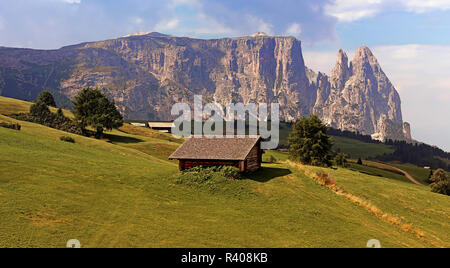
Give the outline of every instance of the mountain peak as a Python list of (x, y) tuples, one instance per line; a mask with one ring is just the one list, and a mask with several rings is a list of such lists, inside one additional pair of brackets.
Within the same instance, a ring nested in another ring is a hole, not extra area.
[(338, 64), (342, 64), (343, 65), (348, 66), (348, 57), (346, 53), (341, 49), (340, 49), (338, 53), (337, 62)]
[(375, 57), (374, 56), (371, 50), (366, 46), (362, 46), (358, 48), (355, 53), (355, 59), (367, 59), (373, 57)]
[(366, 73), (364, 74), (373, 73), (378, 73), (381, 75), (385, 76), (378, 61), (370, 49), (366, 46), (362, 46), (356, 50), (354, 59), (352, 60), (350, 70), (351, 68), (353, 73)]
[(168, 35), (156, 32), (149, 32), (139, 31), (133, 34), (127, 35), (125, 37), (142, 36), (159, 37), (170, 37), (170, 35)]
[(332, 69), (331, 77), (339, 81), (340, 81), (340, 85), (337, 85), (338, 88), (344, 87), (343, 86), (348, 79), (350, 75), (350, 71), (348, 61), (348, 57), (346, 53), (341, 49), (338, 52), (336, 64), (333, 70)]
[(251, 37), (268, 37), (269, 35), (264, 32), (257, 32), (253, 34), (252, 33)]

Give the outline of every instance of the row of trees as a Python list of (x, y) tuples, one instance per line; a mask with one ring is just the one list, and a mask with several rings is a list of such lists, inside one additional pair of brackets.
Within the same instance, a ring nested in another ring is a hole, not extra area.
[(395, 151), (390, 154), (386, 154), (376, 157), (378, 160), (385, 161), (398, 161), (407, 163), (411, 163), (420, 166), (429, 166), (434, 169), (443, 168), (441, 169), (450, 170), (450, 166), (444, 161), (438, 158), (446, 159), (450, 159), (450, 153), (445, 152), (439, 148), (425, 144), (420, 143), (416, 143), (412, 144), (405, 141), (399, 141), (387, 140), (386, 144), (394, 147)]
[(105, 129), (110, 130), (117, 128), (123, 125), (123, 117), (116, 108), (114, 101), (109, 101), (107, 97), (98, 89), (87, 88), (80, 91), (73, 101), (73, 112), (75, 116), (74, 120), (65, 116), (61, 108), (58, 109), (56, 113), (52, 113), (49, 107), (57, 107), (54, 99), (51, 93), (47, 91), (43, 91), (37, 98), (35, 103), (31, 106), (28, 114), (19, 114), (13, 115), (16, 119), (34, 122), (65, 131), (86, 136), (90, 136), (92, 132), (88, 130), (88, 126), (95, 130), (93, 135), (97, 138), (102, 138)]
[[(450, 171), (450, 165), (438, 158), (450, 159), (450, 154), (437, 147), (415, 142), (397, 141), (391, 139), (387, 139), (384, 144), (391, 146), (396, 150), (392, 153), (383, 155), (376, 157), (377, 160), (384, 161), (397, 161), (414, 164), (420, 166), (429, 166), (434, 169), (441, 168)], [(358, 132), (345, 131), (331, 128), (328, 129), (328, 134), (332, 136), (344, 137), (358, 140), (367, 143), (382, 144), (382, 142), (372, 139), (370, 135), (365, 135)]]

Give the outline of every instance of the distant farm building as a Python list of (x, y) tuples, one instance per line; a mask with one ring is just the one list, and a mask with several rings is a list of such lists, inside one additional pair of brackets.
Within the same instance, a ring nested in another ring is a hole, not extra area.
[(146, 127), (146, 124), (144, 123), (131, 123), (131, 125), (138, 127)]
[(174, 123), (172, 122), (148, 122), (148, 125), (150, 129), (166, 133), (171, 133), (172, 131), (173, 126), (174, 128)]
[(207, 137), (195, 138), (190, 138), (175, 151), (169, 158), (172, 160), (179, 160), (179, 170), (184, 170), (200, 166), (204, 167), (221, 166), (233, 166), (237, 168), (242, 172), (252, 172), (257, 170), (261, 167), (263, 151), (261, 149), (261, 137), (247, 137), (221, 138), (211, 138)]

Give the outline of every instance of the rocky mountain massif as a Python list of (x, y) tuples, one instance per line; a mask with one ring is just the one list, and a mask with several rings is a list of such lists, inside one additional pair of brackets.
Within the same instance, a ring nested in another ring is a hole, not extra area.
[(0, 48), (0, 95), (33, 101), (43, 89), (51, 90), (60, 105), (67, 106), (80, 89), (87, 87), (101, 87), (107, 95), (115, 100), (116, 104), (125, 117), (132, 119), (171, 120), (170, 111), (173, 104), (179, 102), (192, 103), (194, 94), (202, 94), (205, 102), (215, 101), (223, 105), (233, 102), (262, 102), (266, 103), (279, 102), (282, 120), (293, 121), (304, 115), (317, 114), (331, 126), (345, 130), (358, 131), (379, 138), (411, 139), (409, 125), (403, 123), (399, 95), (381, 68), (371, 51), (366, 46), (358, 49), (353, 60), (349, 64), (347, 55), (339, 50), (337, 63), (330, 76), (310, 70), (305, 66), (302, 54), (301, 42), (293, 37), (273, 37), (260, 33), (248, 37), (205, 40), (169, 36), (157, 33), (133, 35), (122, 38), (76, 45), (54, 50), (39, 50), (8, 48)]

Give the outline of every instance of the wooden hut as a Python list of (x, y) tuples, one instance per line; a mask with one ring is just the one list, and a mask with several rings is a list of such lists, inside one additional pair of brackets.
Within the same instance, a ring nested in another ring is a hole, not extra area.
[(148, 122), (148, 125), (150, 129), (166, 133), (171, 133), (172, 131), (172, 127), (174, 127), (174, 123), (172, 122)]
[(257, 170), (261, 167), (263, 151), (261, 149), (261, 137), (257, 136), (255, 137), (245, 136), (247, 137), (219, 138), (202, 137), (194, 138), (190, 138), (177, 149), (169, 158), (172, 160), (179, 160), (179, 169), (184, 170), (199, 166), (205, 167), (218, 166), (233, 166), (237, 168), (242, 172), (253, 172)]

